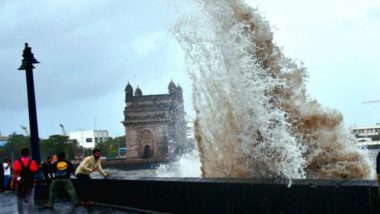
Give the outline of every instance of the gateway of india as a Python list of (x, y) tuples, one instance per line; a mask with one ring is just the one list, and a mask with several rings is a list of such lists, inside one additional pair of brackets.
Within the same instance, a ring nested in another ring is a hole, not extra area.
[(173, 159), (177, 156), (187, 151), (186, 128), (185, 114), (184, 109), (182, 88), (171, 81), (168, 86), (168, 94), (147, 95), (143, 95), (142, 91), (138, 86), (134, 91), (131, 85), (128, 83), (125, 89), (125, 101), (126, 105), (124, 109), (124, 121), (121, 122), (125, 126), (126, 144), (128, 150), (126, 154), (126, 159), (142, 159), (169, 160)]

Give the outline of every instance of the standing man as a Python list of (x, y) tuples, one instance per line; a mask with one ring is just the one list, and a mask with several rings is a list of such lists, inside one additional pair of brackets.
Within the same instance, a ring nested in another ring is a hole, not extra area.
[(102, 168), (100, 159), (101, 155), (101, 151), (99, 149), (95, 148), (92, 153), (94, 154), (83, 159), (83, 160), (77, 168), (75, 174), (78, 180), (83, 188), (83, 192), (82, 199), (86, 205), (93, 205), (95, 202), (89, 199), (91, 198), (88, 193), (90, 186), (88, 185), (91, 178), (90, 175), (93, 172), (97, 171), (105, 177), (109, 176)]
[(11, 174), (11, 168), (10, 170), (11, 166), (10, 161), (8, 158), (5, 158), (2, 165), (3, 170), (4, 174), (4, 185), (3, 190), (4, 192), (9, 190), (10, 186)]
[(69, 195), (74, 205), (75, 206), (76, 206), (80, 205), (78, 201), (78, 198), (74, 187), (72, 182), (70, 178), (71, 174), (74, 175), (74, 168), (71, 162), (65, 159), (65, 153), (61, 152), (58, 155), (58, 161), (54, 163), (52, 167), (54, 175), (54, 177), (51, 183), (50, 187), (48, 204), (47, 205), (48, 208), (53, 208), (55, 198), (56, 198), (58, 191), (58, 190), (63, 188)]
[(13, 166), (13, 173), (11, 183), (11, 187), (12, 189), (16, 188), (18, 213), (24, 213), (24, 203), (28, 203), (28, 213), (32, 214), (34, 211), (34, 190), (35, 180), (34, 176), (38, 169), (37, 163), (29, 157), (29, 149), (24, 147), (21, 151), (21, 158), (14, 161)]
[(44, 180), (46, 184), (50, 185), (51, 181), (53, 178), (53, 172), (52, 168), (53, 162), (52, 164), (53, 156), (48, 156), (46, 162), (42, 164), (42, 168), (41, 169), (44, 176)]

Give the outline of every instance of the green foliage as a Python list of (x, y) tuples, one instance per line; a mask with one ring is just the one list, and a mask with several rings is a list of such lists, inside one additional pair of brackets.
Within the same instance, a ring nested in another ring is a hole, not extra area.
[[(48, 139), (44, 139), (40, 141), (41, 162), (45, 162), (47, 157), (50, 155), (56, 154), (60, 152), (66, 153), (66, 159), (73, 160), (78, 151), (78, 143), (74, 141), (69, 141), (68, 136), (58, 135), (51, 135)], [(25, 147), (30, 149), (30, 137), (22, 135), (16, 134), (12, 134), (9, 138), (8, 142), (4, 146), (3, 148), (0, 148), (0, 158), (5, 158), (6, 157), (16, 159), (21, 157), (20, 150)]]
[[(65, 152), (67, 160), (73, 160), (77, 157), (82, 156), (83, 150), (86, 156), (92, 155), (92, 149), (84, 149), (78, 146), (78, 142), (74, 140), (69, 140), (68, 136), (58, 135), (53, 135), (46, 139), (42, 139), (40, 142), (41, 162), (45, 162), (48, 156), (56, 154), (60, 152)], [(0, 150), (0, 158), (4, 158), (6, 157), (16, 159), (21, 157), (20, 150), (25, 147), (30, 149), (30, 137), (18, 134), (12, 134), (7, 143)], [(118, 156), (118, 149), (125, 146), (125, 136), (121, 136), (113, 139), (111, 137), (108, 142), (97, 143), (96, 146), (98, 148), (102, 151), (102, 155), (110, 158), (114, 158)]]
[(0, 156), (4, 158), (6, 157), (11, 158), (17, 159), (17, 158), (21, 157), (21, 156), (20, 152), (22, 148), (26, 148), (25, 147), (30, 149), (30, 137), (18, 134), (12, 134), (9, 138), (9, 140), (8, 141), (0, 151)]
[(100, 143), (96, 143), (96, 148), (100, 149), (102, 153), (102, 155), (107, 157), (108, 158), (116, 158), (118, 155), (118, 149), (122, 147), (125, 147), (125, 137), (123, 136), (119, 136), (121, 137), (111, 138), (108, 141)]
[(49, 155), (58, 154), (59, 152), (63, 152), (66, 154), (66, 158), (70, 160), (76, 159), (75, 158), (75, 154), (77, 153), (78, 149), (78, 145), (76, 141), (70, 141), (68, 137), (69, 136), (57, 135), (53, 135), (46, 139), (41, 141), (40, 143), (41, 157), (43, 163)]

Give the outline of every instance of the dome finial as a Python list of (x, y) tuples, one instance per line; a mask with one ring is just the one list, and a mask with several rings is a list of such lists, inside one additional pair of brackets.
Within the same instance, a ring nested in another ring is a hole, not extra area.
[(171, 94), (175, 92), (176, 88), (176, 87), (175, 83), (171, 80), (168, 86), (169, 92), (169, 94)]
[(135, 96), (142, 96), (143, 95), (141, 89), (139, 87), (138, 85), (135, 91)]

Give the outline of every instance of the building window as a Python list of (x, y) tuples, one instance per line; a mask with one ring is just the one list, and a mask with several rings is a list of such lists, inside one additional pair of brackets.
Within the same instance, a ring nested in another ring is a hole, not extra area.
[(92, 138), (86, 138), (86, 143), (91, 143), (92, 142)]

